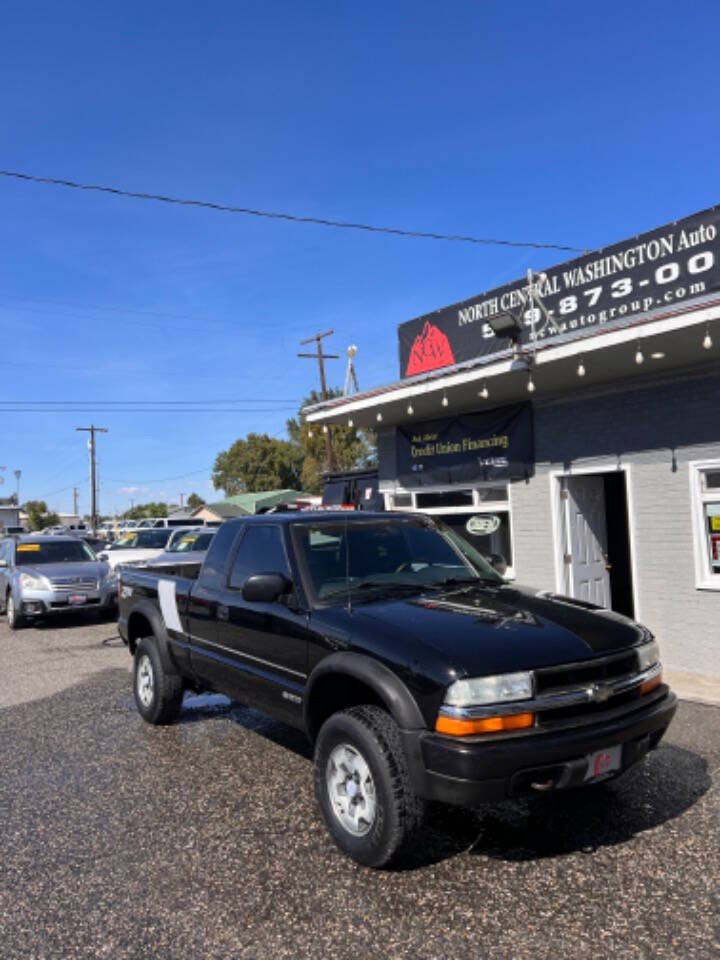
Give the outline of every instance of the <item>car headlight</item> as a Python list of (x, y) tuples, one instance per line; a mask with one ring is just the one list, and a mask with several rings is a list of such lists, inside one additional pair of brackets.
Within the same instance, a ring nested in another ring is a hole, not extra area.
[(446, 706), (461, 707), (476, 706), (525, 700), (533, 696), (533, 676), (531, 672), (517, 672), (506, 674), (458, 680), (451, 684), (447, 690), (444, 702)]
[(654, 640), (638, 647), (637, 651), (639, 672), (643, 672), (658, 663), (660, 658), (659, 644)]
[(35, 590), (50, 590), (50, 585), (46, 578), (27, 573), (21, 573), (19, 578), (21, 587), (26, 589)]

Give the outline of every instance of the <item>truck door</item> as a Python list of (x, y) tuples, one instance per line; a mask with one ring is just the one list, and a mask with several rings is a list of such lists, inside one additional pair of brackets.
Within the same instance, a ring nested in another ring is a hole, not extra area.
[(301, 722), (301, 699), (307, 673), (307, 630), (305, 613), (290, 609), (284, 602), (247, 602), (242, 595), (242, 587), (250, 575), (261, 573), (279, 573), (293, 580), (285, 545), (283, 528), (280, 524), (248, 523), (234, 559), (227, 581), (219, 597), (217, 635), (218, 646), (233, 664), (238, 695), (243, 702), (293, 723)]

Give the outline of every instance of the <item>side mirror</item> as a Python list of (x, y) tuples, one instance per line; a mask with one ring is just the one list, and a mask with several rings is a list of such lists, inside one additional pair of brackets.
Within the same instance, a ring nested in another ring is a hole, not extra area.
[(98, 560), (103, 561), (107, 562), (108, 561), (108, 557), (107, 553), (102, 553), (98, 554)]
[(265, 602), (269, 603), (277, 601), (280, 597), (289, 593), (292, 588), (292, 583), (288, 578), (279, 573), (262, 573), (249, 576), (243, 585), (242, 592), (243, 599), (249, 602)]
[(500, 576), (505, 576), (507, 569), (507, 562), (503, 555), (495, 553), (489, 555), (488, 559), (491, 565)]

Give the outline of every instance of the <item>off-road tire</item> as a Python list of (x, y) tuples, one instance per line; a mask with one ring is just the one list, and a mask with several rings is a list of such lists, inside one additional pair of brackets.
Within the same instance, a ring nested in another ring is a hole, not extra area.
[(5, 610), (8, 626), (10, 630), (15, 631), (23, 628), (26, 624), (25, 617), (17, 612), (16, 605), (11, 593), (7, 594), (5, 606)]
[(156, 725), (165, 725), (173, 723), (179, 715), (183, 698), (183, 685), (181, 676), (167, 672), (163, 667), (154, 636), (140, 639), (135, 652), (133, 675), (133, 689), (135, 701), (138, 711), (146, 722)]
[[(323, 725), (316, 740), (314, 760), (314, 778), (316, 798), (328, 830), (337, 846), (357, 862), (375, 868), (388, 867), (401, 861), (412, 848), (420, 832), (425, 814), (425, 804), (413, 789), (397, 724), (385, 710), (373, 705), (361, 705), (333, 714)], [(345, 827), (335, 810), (328, 780), (329, 761), (334, 749), (346, 744), (358, 751), (369, 768), (374, 782), (375, 814), (372, 824), (365, 835), (359, 837)]]

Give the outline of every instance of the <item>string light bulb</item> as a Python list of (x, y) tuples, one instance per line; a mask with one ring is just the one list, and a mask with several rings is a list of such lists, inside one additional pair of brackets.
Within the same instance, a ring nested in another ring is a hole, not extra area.
[(443, 407), (448, 407), (449, 403), (447, 396), (444, 392), (442, 398), (441, 403)]
[(483, 382), (483, 386), (478, 395), (483, 399), (488, 399), (489, 393), (486, 383), (487, 382)]
[(348, 424), (347, 424), (349, 428), (353, 428), (354, 426), (354, 422), (352, 418), (349, 418), (348, 420)]
[(325, 434), (329, 433), (328, 432), (328, 428), (327, 424), (323, 424), (322, 431)]
[(641, 346), (640, 341), (637, 342), (637, 347), (635, 356), (635, 360), (636, 364), (641, 365), (644, 361), (644, 355)]
[(414, 409), (411, 403), (409, 403), (407, 407), (407, 415), (411, 417), (414, 413)]
[(311, 427), (310, 428), (309, 426), (307, 436), (308, 434), (308, 438), (312, 438), (313, 436), (313, 431)]
[(377, 422), (382, 422), (383, 418), (382, 412), (378, 411), (376, 418)]
[(709, 323), (706, 327), (705, 335), (702, 344), (703, 348), (707, 350), (712, 349), (713, 343), (709, 330)]
[(530, 372), (528, 374), (527, 392), (531, 393), (535, 392), (536, 388)]
[(583, 359), (581, 358), (577, 368), (577, 375), (580, 377), (584, 377), (586, 374), (586, 370)]

